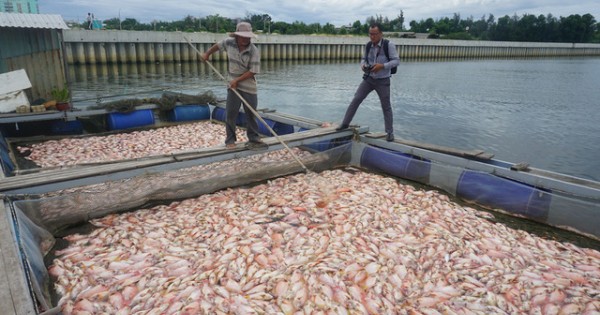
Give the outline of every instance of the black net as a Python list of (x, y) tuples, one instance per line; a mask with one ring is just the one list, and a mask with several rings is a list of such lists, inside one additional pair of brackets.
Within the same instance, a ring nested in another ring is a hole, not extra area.
[(178, 93), (163, 93), (160, 98), (137, 98), (123, 99), (114, 101), (88, 107), (91, 109), (104, 109), (108, 111), (129, 112), (135, 110), (136, 106), (144, 104), (153, 104), (158, 105), (159, 109), (163, 111), (171, 110), (177, 105), (204, 104), (216, 104), (218, 101), (216, 97), (212, 91), (208, 91), (198, 95), (193, 95)]

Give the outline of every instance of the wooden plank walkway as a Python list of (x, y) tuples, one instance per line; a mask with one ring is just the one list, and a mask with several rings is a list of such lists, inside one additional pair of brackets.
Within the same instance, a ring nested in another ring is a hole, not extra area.
[[(396, 137), (394, 142), (406, 145), (428, 150), (452, 155), (462, 157), (469, 158), (473, 158), (483, 160), (489, 160), (495, 156), (482, 150), (475, 149), (473, 150), (465, 150), (449, 147), (415, 141), (403, 139)], [(384, 138), (386, 134), (384, 133), (369, 133), (364, 136), (370, 138), (379, 139)]]

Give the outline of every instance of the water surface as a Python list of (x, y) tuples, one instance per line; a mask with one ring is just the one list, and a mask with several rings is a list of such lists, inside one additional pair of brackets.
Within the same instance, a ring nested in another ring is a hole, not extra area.
[[(498, 159), (510, 162), (528, 162), (531, 166), (594, 180), (600, 180), (600, 93), (597, 80), (600, 76), (600, 58), (560, 58), (554, 59), (480, 60), (411, 61), (402, 62), (392, 80), (392, 99), (396, 137), (468, 150), (480, 149), (493, 154)], [(259, 107), (336, 123), (340, 122), (362, 76), (357, 62), (339, 61), (264, 61), (259, 77)], [(76, 100), (88, 100), (80, 104), (111, 100), (110, 96), (129, 97), (145, 97), (150, 93), (160, 93), (165, 90), (196, 94), (212, 90), (221, 100), (226, 96), (225, 83), (204, 64), (190, 63), (178, 64), (164, 64), (71, 66), (69, 72), (73, 81), (72, 88)], [(369, 127), (372, 132), (383, 132), (383, 119), (377, 95), (373, 92), (361, 106), (352, 123)], [(219, 72), (226, 73), (226, 63), (215, 63)]]

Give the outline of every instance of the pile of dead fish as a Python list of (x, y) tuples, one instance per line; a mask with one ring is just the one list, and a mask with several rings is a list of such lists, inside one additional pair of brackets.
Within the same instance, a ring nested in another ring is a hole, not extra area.
[[(39, 198), (27, 201), (31, 206), (28, 211), (35, 211), (34, 216), (43, 221), (51, 230), (80, 221), (84, 218), (95, 217), (106, 214), (119, 212), (146, 204), (147, 202), (161, 200), (178, 200), (213, 192), (232, 185), (243, 185), (260, 180), (265, 176), (260, 172), (256, 173), (252, 171), (261, 170), (269, 171), (276, 167), (290, 163), (297, 168), (297, 164), (288, 150), (283, 149), (273, 151), (184, 168), (176, 170), (160, 172), (149, 172), (119, 180), (113, 180), (95, 184), (75, 187), (46, 193)], [(296, 157), (309, 161), (313, 155), (307, 151), (295, 147), (290, 149)]]
[[(212, 147), (224, 144), (225, 136), (225, 128), (222, 124), (218, 124), (207, 121), (199, 122), (146, 130), (100, 136), (72, 138), (65, 138), (57, 140), (51, 140), (27, 146), (20, 146), (16, 149), (28, 159), (34, 162), (41, 167), (48, 167), (83, 164), (88, 163), (97, 163), (154, 156), (201, 148)], [(238, 141), (248, 141), (244, 130), (238, 128), (236, 132)]]
[(59, 251), (49, 270), (55, 281), (55, 289), (62, 297), (58, 303), (65, 314), (107, 313), (112, 314), (484, 314), (597, 314), (600, 310), (600, 252), (542, 238), (492, 222), (489, 214), (456, 204), (438, 192), (418, 190), (389, 178), (350, 169), (303, 174), (276, 179), (251, 188), (227, 189), (216, 193), (152, 208), (105, 217), (91, 222), (99, 228), (88, 235), (72, 235), (66, 238), (71, 245)]

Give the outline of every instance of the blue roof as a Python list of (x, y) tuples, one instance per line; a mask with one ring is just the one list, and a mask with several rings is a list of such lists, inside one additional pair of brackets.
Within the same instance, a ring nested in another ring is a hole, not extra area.
[(0, 12), (0, 27), (30, 28), (55, 29), (69, 29), (63, 19), (60, 15), (44, 14), (32, 14), (14, 13), (10, 13)]

